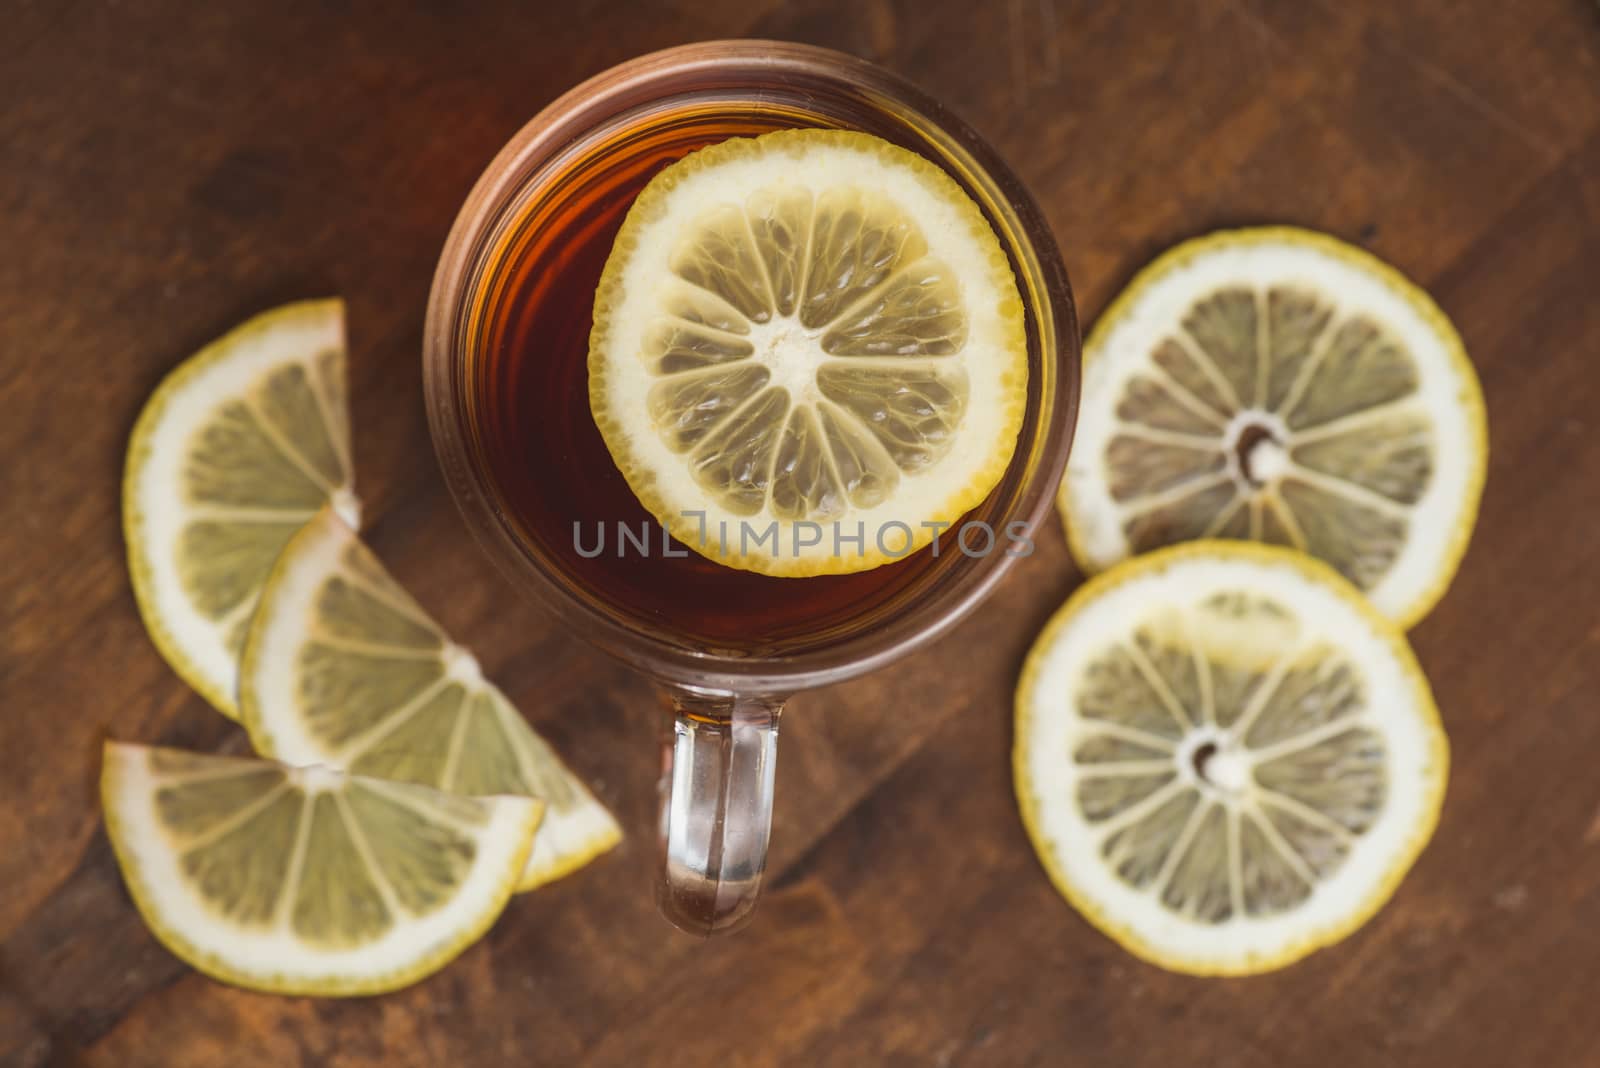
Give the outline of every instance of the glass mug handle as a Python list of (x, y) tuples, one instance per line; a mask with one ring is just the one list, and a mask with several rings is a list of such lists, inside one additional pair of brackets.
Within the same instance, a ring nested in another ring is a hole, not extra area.
[(782, 699), (710, 695), (680, 691), (668, 694), (670, 725), (663, 742), (660, 825), (663, 865), (656, 892), (662, 914), (678, 928), (701, 937), (734, 930), (746, 923), (753, 913), (765, 868), (771, 824), (777, 736)]

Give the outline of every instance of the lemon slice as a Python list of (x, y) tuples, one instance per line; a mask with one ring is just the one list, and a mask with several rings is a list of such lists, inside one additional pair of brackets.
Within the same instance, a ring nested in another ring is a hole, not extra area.
[(589, 361), (591, 409), (612, 456), (640, 501), (682, 542), (721, 564), (781, 576), (856, 572), (894, 561), (921, 547), (986, 496), (1010, 463), (1025, 404), (1027, 366), (1022, 307), (1008, 261), (979, 209), (946, 173), (908, 151), (859, 132), (789, 130), (707, 146), (664, 170), (640, 194), (620, 231), (597, 292)]
[(264, 761), (199, 755), (182, 751), (107, 743), (100, 789), (109, 835), (134, 901), (156, 937), (178, 956), (209, 976), (258, 990), (300, 995), (371, 995), (407, 985), (445, 965), (481, 935), (502, 911), (527, 858), (544, 806), (527, 797), (464, 798), (416, 786), (342, 775), (322, 768), (290, 768)]
[(1288, 227), (1223, 232), (1178, 246), (1145, 269), (1102, 316), (1086, 344), (1082, 401), (1074, 448), (1059, 498), (1074, 556), (1091, 573), (1158, 546), (1205, 537), (1237, 538), (1293, 546), (1326, 561), (1362, 589), (1384, 614), (1410, 627), (1437, 603), (1455, 572), (1474, 525), (1486, 468), (1487, 436), (1481, 389), (1455, 329), (1429, 297), (1395, 270), (1364, 252), (1322, 235)]
[(148, 400), (130, 439), (123, 494), (123, 520), (133, 587), (142, 618), (157, 647), (179, 675), (223, 713), (236, 717), (238, 661), (261, 585), (284, 543), (327, 502), (354, 525), (360, 511), (353, 492), (349, 426), (345, 397), (345, 345), (342, 301), (322, 300), (288, 305), (254, 318), (200, 351), (173, 371)]
[(517, 888), (526, 891), (577, 869), (621, 840), (617, 824), (494, 685), (485, 680), (470, 652), (451, 642), (331, 509), (324, 509), (289, 542), (267, 582), (245, 652), (240, 689), (242, 717), (258, 752), (294, 765), (321, 764), (358, 774), (418, 783), (465, 795), (514, 794), (534, 796), (546, 802), (545, 819)]
[(1027, 830), (1056, 887), (1096, 926), (1140, 957), (1170, 969), (1199, 974), (1248, 974), (1281, 967), (1352, 932), (1385, 902), (1433, 832), (1447, 779), (1448, 748), (1429, 689), (1400, 631), (1327, 566), (1293, 551), (1238, 542), (1208, 541), (1161, 551), (1120, 566), (1082, 587), (1047, 625), (1026, 661), (1016, 700), (1015, 785)]

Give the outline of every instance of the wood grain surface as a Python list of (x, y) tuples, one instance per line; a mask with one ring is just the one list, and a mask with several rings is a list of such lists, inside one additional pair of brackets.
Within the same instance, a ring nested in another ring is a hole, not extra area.
[[(1600, 416), (1600, 10), (1592, 0), (1156, 3), (1083, 0), (688, 0), (667, 4), (11, 2), (0, 19), (0, 948), (0, 1065), (128, 1066), (695, 1065), (1600, 1066)], [(749, 931), (708, 945), (674, 933), (655, 914), (649, 891), (656, 707), (646, 683), (576, 642), (504, 586), (470, 544), (433, 463), (421, 398), (419, 344), (430, 274), (455, 211), (483, 165), (523, 122), (572, 83), (639, 52), (722, 35), (782, 37), (829, 45), (879, 61), (930, 89), (987, 135), (1033, 189), (1057, 233), (1087, 322), (1154, 252), (1219, 225), (1280, 222), (1318, 227), (1372, 248), (1430, 289), (1461, 329), (1487, 390), (1493, 452), (1482, 517), (1459, 579), (1413, 637), (1454, 742), (1454, 772), (1438, 834), (1391, 904), (1349, 941), (1278, 974), (1235, 982), (1181, 978), (1139, 963), (1097, 933), (1056, 896), (1027, 845), (1010, 791), (1010, 698), (1019, 660), (1041, 623), (1079, 581), (1054, 525), (988, 604), (943, 643), (885, 672), (795, 701), (787, 720), (769, 893)], [(372, 546), (613, 806), (629, 835), (622, 848), (577, 876), (515, 902), (488, 938), (435, 978), (390, 997), (341, 1002), (265, 997), (216, 984), (176, 962), (142, 928), (111, 860), (93, 792), (103, 737), (240, 751), (243, 737), (170, 673), (140, 628), (124, 567), (117, 493), (126, 438), (144, 397), (174, 363), (246, 315), (291, 298), (336, 293), (349, 298), (356, 458)]]

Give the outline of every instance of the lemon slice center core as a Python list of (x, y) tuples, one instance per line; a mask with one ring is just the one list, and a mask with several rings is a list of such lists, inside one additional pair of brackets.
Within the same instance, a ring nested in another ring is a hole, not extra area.
[(1180, 755), (1180, 763), (1191, 768), (1199, 784), (1227, 797), (1238, 797), (1244, 793), (1250, 782), (1250, 761), (1248, 755), (1227, 735), (1205, 730), (1191, 733), (1185, 741), (1184, 750)]
[(1289, 432), (1282, 419), (1273, 413), (1255, 409), (1248, 409), (1235, 414), (1224, 431), (1223, 441), (1233, 475), (1241, 490), (1247, 494), (1272, 484), (1289, 472), (1292, 466), (1287, 447)]
[(343, 789), (346, 779), (341, 773), (322, 765), (310, 765), (294, 770), (291, 778), (308, 793), (337, 792)]
[(821, 342), (822, 330), (810, 330), (792, 318), (777, 318), (770, 322), (752, 325), (749, 339), (754, 349), (755, 361), (765, 366), (771, 375), (770, 382), (788, 391), (792, 400), (801, 403), (811, 403), (820, 398), (816, 377), (825, 357)]
[(353, 530), (360, 529), (361, 506), (358, 499), (350, 488), (342, 486), (334, 489), (329, 495), (329, 505), (340, 520)]
[(471, 652), (456, 643), (451, 642), (446, 645), (443, 655), (446, 675), (451, 679), (469, 687), (475, 687), (484, 684), (484, 677), (480, 665)]

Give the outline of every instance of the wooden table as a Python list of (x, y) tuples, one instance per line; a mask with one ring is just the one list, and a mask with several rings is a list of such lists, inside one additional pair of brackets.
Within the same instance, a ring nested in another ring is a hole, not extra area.
[[(709, 0), (672, 4), (336, 5), (288, 13), (287, 4), (10, 4), (0, 51), (0, 821), (0, 1064), (126, 1066), (671, 1064), (914, 1065), (1600, 1065), (1600, 622), (1600, 9), (1587, 0), (1192, 4), (939, 0)], [(1139, 963), (1094, 931), (1051, 890), (1021, 830), (1009, 784), (1010, 698), (1019, 661), (1041, 623), (1079, 581), (1054, 525), (990, 603), (939, 646), (879, 675), (797, 700), (787, 721), (769, 894), (750, 930), (706, 945), (669, 930), (650, 901), (655, 705), (645, 683), (569, 637), (505, 589), (469, 542), (432, 461), (419, 380), (420, 331), (432, 269), (454, 212), (486, 160), (527, 118), (569, 85), (627, 56), (689, 40), (744, 35), (805, 39), (871, 57), (931, 88), (993, 141), (1034, 189), (1059, 237), (1087, 322), (1154, 252), (1219, 225), (1290, 221), (1364, 243), (1429, 287), (1463, 332), (1487, 392), (1494, 451), (1478, 534), (1449, 597), (1412, 635), (1454, 742), (1454, 771), (1439, 833), (1389, 907), (1346, 942), (1279, 974), (1236, 982), (1187, 979)], [(626, 844), (590, 869), (514, 904), (488, 938), (437, 977), (390, 997), (342, 1002), (272, 998), (217, 985), (181, 965), (149, 937), (126, 897), (102, 831), (94, 790), (103, 737), (240, 751), (243, 738), (169, 672), (140, 628), (123, 563), (118, 498), (124, 443), (143, 398), (172, 364), (247, 314), (288, 299), (330, 293), (349, 298), (357, 461), (371, 544), (591, 781), (628, 830)]]

